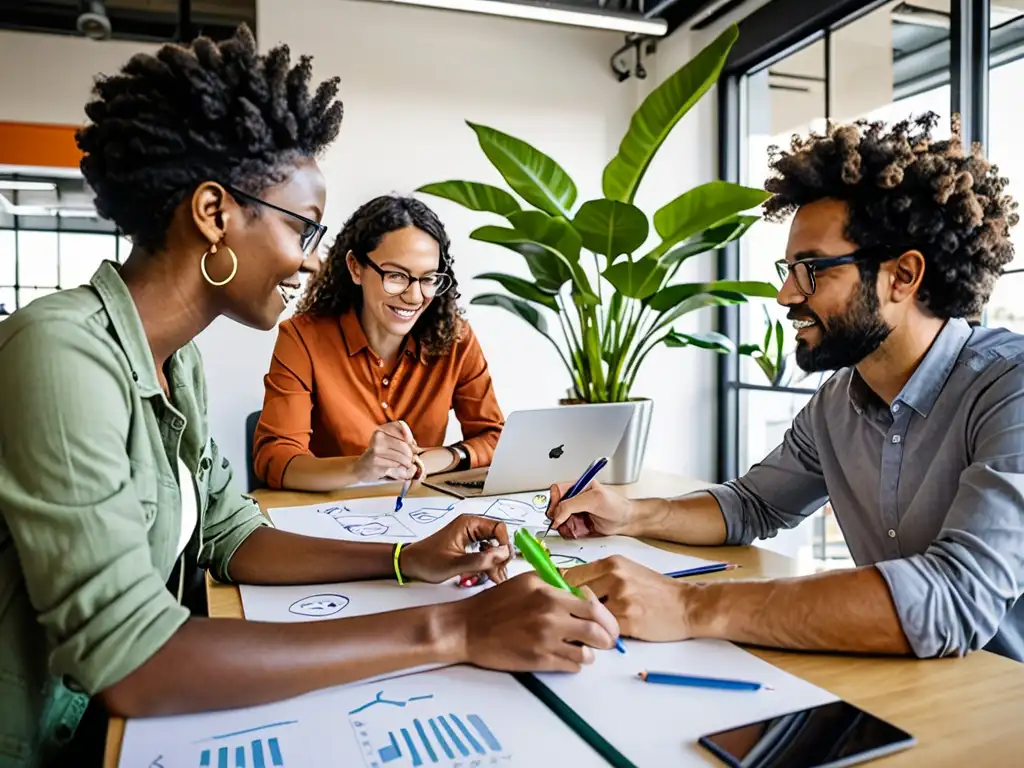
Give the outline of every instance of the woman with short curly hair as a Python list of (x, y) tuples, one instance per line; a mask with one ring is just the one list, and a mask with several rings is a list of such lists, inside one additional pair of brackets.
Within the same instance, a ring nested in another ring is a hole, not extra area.
[[(488, 465), (504, 422), (480, 346), (457, 306), (458, 294), (448, 236), (438, 217), (423, 203), (410, 197), (380, 196), (363, 205), (352, 216), (333, 245), (322, 271), (312, 282), (296, 317), (282, 323), (268, 376), (264, 405), (254, 442), (254, 464), (258, 475), (271, 487), (325, 491), (355, 483), (388, 478), (402, 480), (419, 474), (418, 462), (426, 474)], [(451, 446), (442, 446), (451, 409), (461, 424), (463, 440)]]
[[(125, 264), (103, 263), (89, 284), (38, 299), (0, 323), (0, 764), (6, 766), (83, 766), (100, 764), (105, 713), (141, 717), (256, 705), (371, 676), (428, 665), (470, 663), (509, 670), (574, 670), (593, 659), (591, 647), (612, 648), (618, 625), (603, 606), (546, 586), (533, 574), (504, 581), (510, 546), (504, 524), (463, 514), (429, 537), (403, 547), (295, 535), (270, 527), (254, 502), (242, 495), (209, 433), (205, 379), (194, 337), (221, 315), (260, 329), (273, 328), (302, 272), (313, 269), (327, 192), (316, 159), (337, 135), (342, 114), (335, 79), (310, 90), (311, 64), (305, 57), (293, 66), (283, 45), (262, 56), (246, 28), (220, 45), (206, 39), (135, 56), (117, 74), (97, 80), (87, 126), (79, 133), (83, 174), (96, 195), (97, 209), (134, 241)], [(191, 615), (185, 575), (208, 570), (220, 581), (259, 584), (318, 584), (389, 577), (438, 583), (459, 576), (484, 573), (502, 584), (454, 604), (351, 617), (335, 604), (318, 606), (320, 621), (282, 624), (217, 620)], [(501, 544), (485, 552), (466, 554), (469, 543), (494, 536)]]

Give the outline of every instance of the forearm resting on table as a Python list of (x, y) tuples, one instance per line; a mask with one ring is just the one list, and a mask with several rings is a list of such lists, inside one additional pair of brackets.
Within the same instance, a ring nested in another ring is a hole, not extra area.
[(635, 535), (697, 546), (719, 546), (725, 543), (726, 530), (724, 518), (717, 501), (707, 492), (697, 492), (677, 499), (646, 499), (633, 502), (633, 514), (637, 522)]
[(236, 582), (249, 584), (278, 585), (338, 582), (394, 577), (393, 545), (384, 543), (353, 542), (299, 535), (268, 527), (259, 527), (248, 535), (231, 558), (228, 569), (231, 577)]
[(458, 663), (463, 659), (454, 607), (445, 605), (410, 609), (386, 614), (304, 623), (269, 623), (227, 619), (190, 618), (155, 655), (124, 679), (99, 693), (102, 703), (113, 716), (142, 717), (196, 712), (253, 705), (279, 700), (327, 687), (422, 665)]
[(911, 648), (903, 631), (887, 585), (874, 565), (855, 569), (822, 573), (805, 577), (759, 581), (721, 581), (698, 584), (677, 582), (690, 633), (695, 637), (709, 637), (755, 645), (796, 650), (910, 655)]
[(321, 458), (306, 454), (300, 454), (290, 459), (282, 478), (283, 489), (319, 492), (329, 492), (355, 484), (358, 480), (355, 469), (359, 456)]

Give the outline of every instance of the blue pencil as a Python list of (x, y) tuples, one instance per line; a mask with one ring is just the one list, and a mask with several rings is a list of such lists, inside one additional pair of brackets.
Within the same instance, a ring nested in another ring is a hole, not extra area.
[(706, 565), (663, 574), (669, 577), (674, 578), (712, 573), (728, 570), (732, 570), (739, 567), (735, 564), (721, 563)]
[(645, 672), (638, 673), (638, 677), (643, 681), (648, 683), (670, 685), (748, 691), (755, 691), (763, 689), (770, 690), (768, 686), (755, 682), (717, 678), (702, 677), (661, 672)]

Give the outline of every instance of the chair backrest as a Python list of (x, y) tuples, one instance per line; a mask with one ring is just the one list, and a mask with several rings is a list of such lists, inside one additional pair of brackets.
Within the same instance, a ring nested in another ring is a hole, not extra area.
[(256, 475), (254, 465), (254, 434), (260, 418), (261, 410), (250, 413), (246, 420), (246, 463), (248, 490), (255, 490), (263, 486), (263, 484)]

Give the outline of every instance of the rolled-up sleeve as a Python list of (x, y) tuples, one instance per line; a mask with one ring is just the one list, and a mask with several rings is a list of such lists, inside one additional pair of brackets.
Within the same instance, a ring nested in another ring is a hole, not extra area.
[(504, 423), (504, 418), (496, 397), (485, 356), (477, 338), (467, 324), (462, 342), (464, 351), (458, 379), (453, 394), (453, 408), (462, 428), (463, 438), (462, 443), (469, 453), (472, 467), (486, 466), (490, 463)]
[(188, 618), (188, 610), (177, 603), (154, 567), (146, 530), (155, 510), (146, 508), (135, 493), (126, 445), (129, 440), (130, 386), (113, 350), (74, 323), (52, 319), (25, 327), (7, 340), (0, 378), (0, 509), (18, 555), (29, 598), (49, 641), (51, 673), (71, 679), (92, 695), (126, 677), (156, 653)]
[(311, 419), (313, 404), (313, 367), (311, 354), (291, 322), (285, 322), (280, 325), (269, 371), (264, 378), (265, 392), (263, 407), (254, 437), (254, 471), (271, 488), (282, 489), (284, 474), (289, 463), (295, 456), (308, 454), (312, 430)]
[(989, 387), (973, 408), (968, 437), (970, 462), (960, 475), (958, 490), (938, 536), (923, 554), (875, 564), (889, 587), (904, 633), (917, 657), (961, 656), (984, 647), (996, 633), (1004, 617), (1021, 594), (1024, 581), (1024, 370), (1016, 366)]
[(755, 540), (774, 537), (780, 529), (793, 528), (825, 503), (828, 495), (814, 439), (813, 411), (819, 404), (820, 391), (797, 415), (780, 445), (739, 479), (714, 486), (708, 489), (721, 508), (726, 526), (726, 545), (748, 545)]

